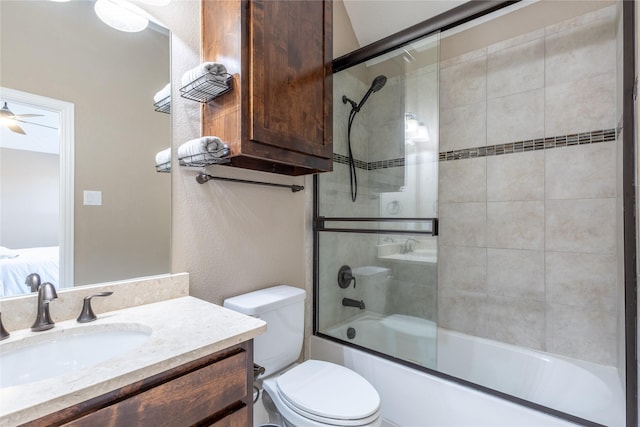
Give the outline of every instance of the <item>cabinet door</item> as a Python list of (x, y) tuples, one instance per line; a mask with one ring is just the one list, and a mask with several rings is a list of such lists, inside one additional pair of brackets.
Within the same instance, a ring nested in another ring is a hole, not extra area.
[(276, 153), (279, 161), (288, 161), (286, 151), (291, 152), (291, 163), (299, 163), (300, 154), (317, 158), (323, 164), (332, 157), (332, 86), (331, 82), (332, 40), (331, 32), (332, 14), (331, 1), (310, 0), (294, 1), (281, 1), (258, 0), (249, 2), (251, 44), (249, 50), (251, 74), (249, 113), (249, 140), (243, 150), (268, 158)]

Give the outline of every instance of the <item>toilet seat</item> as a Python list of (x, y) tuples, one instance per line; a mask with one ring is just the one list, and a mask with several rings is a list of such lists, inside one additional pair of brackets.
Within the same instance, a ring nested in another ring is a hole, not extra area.
[(379, 418), (380, 400), (378, 393), (364, 378), (349, 369), (332, 363), (316, 360), (308, 360), (279, 376), (275, 382), (277, 394), (285, 405), (290, 409), (305, 418), (329, 425), (350, 426), (357, 426), (370, 425)]

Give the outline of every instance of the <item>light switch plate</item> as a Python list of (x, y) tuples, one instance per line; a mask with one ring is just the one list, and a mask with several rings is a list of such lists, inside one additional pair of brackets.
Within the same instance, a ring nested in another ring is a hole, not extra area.
[(99, 206), (103, 205), (102, 204), (102, 192), (100, 191), (93, 191), (85, 190), (83, 194), (84, 197), (83, 202), (84, 205)]

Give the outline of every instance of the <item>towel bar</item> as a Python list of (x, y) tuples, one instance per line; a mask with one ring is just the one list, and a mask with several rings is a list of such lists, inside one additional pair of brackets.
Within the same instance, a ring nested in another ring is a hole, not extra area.
[(217, 180), (234, 182), (258, 185), (278, 187), (291, 189), (292, 192), (298, 192), (304, 190), (304, 186), (298, 185), (290, 185), (264, 182), (231, 178), (221, 177), (217, 177), (204, 173), (199, 173), (196, 177), (196, 181), (202, 185), (210, 180)]

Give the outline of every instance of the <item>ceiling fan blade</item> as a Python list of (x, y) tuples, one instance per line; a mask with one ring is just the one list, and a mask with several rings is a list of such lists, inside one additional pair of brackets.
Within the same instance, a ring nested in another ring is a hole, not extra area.
[(58, 130), (58, 128), (53, 126), (46, 125), (38, 123), (26, 121), (19, 118), (14, 118), (14, 120), (18, 122), (27, 124), (34, 125), (51, 129)]
[(26, 135), (25, 131), (16, 123), (6, 123), (7, 127), (12, 131), (19, 134)]

